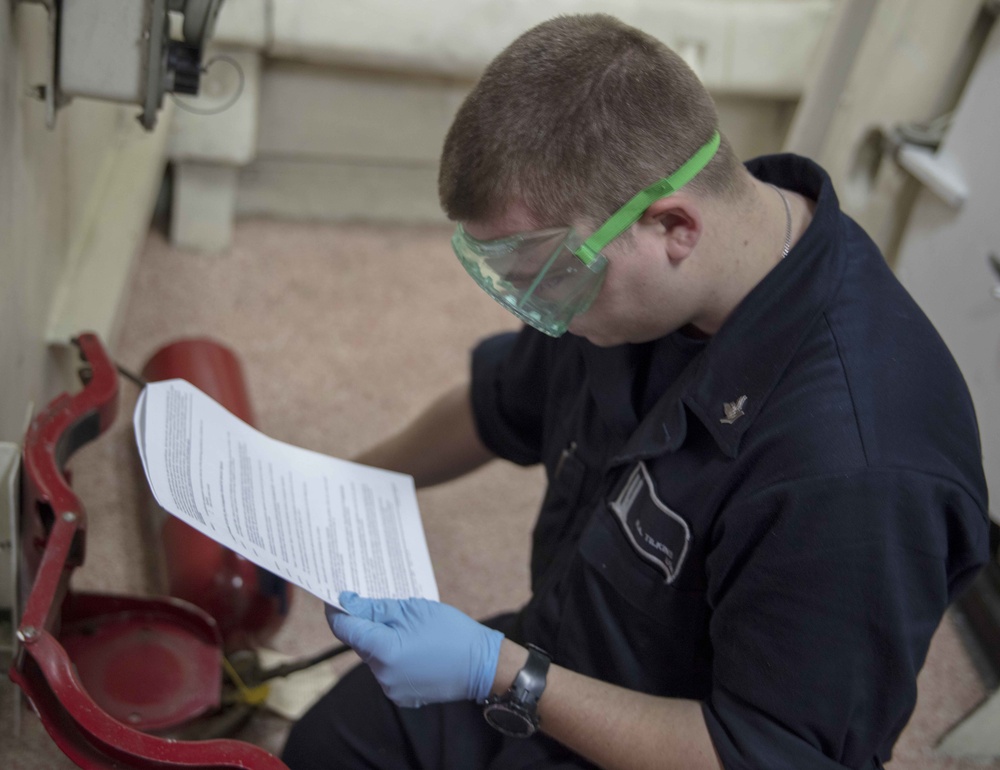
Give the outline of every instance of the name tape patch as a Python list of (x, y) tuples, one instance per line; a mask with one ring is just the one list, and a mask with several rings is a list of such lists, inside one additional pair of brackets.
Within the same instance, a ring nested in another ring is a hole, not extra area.
[(617, 498), (610, 503), (610, 507), (638, 555), (662, 571), (668, 584), (674, 581), (682, 568), (691, 538), (689, 526), (681, 517), (662, 502), (656, 494), (652, 479), (644, 462), (639, 462), (628, 478)]

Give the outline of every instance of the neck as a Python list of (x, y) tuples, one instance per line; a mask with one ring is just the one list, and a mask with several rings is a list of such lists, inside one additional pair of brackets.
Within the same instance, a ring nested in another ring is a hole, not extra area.
[[(700, 266), (707, 289), (699, 313), (692, 320), (693, 325), (707, 334), (714, 334), (740, 303), (764, 277), (781, 262), (787, 231), (788, 216), (781, 195), (775, 187), (749, 176), (746, 192), (737, 200), (714, 203), (709, 213), (716, 226), (708, 226), (699, 246)], [(802, 206), (797, 195), (788, 191), (781, 191), (789, 203), (792, 220), (792, 246), (804, 226)]]

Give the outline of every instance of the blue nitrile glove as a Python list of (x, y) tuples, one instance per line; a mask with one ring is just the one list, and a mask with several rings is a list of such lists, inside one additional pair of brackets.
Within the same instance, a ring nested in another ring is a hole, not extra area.
[(327, 606), (327, 618), (334, 635), (354, 649), (369, 666), (386, 695), (400, 707), (418, 707), (426, 704), (464, 700), (483, 701), (489, 694), (495, 676), (503, 634), (480, 624), (449, 605), (422, 599), (368, 599), (346, 591), (338, 597), (346, 612)]

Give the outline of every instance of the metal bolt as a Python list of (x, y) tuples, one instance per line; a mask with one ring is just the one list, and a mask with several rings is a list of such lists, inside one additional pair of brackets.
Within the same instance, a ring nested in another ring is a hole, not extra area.
[(37, 640), (39, 633), (38, 629), (32, 626), (25, 626), (25, 627), (18, 629), (16, 635), (19, 641), (25, 644), (29, 644)]
[(68, 523), (72, 523), (76, 522), (78, 517), (75, 513), (71, 512), (65, 512), (62, 516), (63, 521)]

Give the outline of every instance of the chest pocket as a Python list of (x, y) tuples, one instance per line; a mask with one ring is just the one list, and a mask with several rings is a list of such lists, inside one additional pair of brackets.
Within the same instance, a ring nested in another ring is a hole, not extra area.
[[(575, 584), (585, 587), (568, 597), (558, 647), (574, 663), (570, 667), (631, 688), (653, 693), (697, 698), (706, 697), (710, 680), (711, 646), (707, 635), (710, 612), (704, 589), (704, 563), (689, 523), (660, 498), (644, 463), (630, 468), (589, 520), (578, 541)], [(580, 650), (580, 639), (588, 640)]]
[[(591, 518), (580, 537), (579, 554), (624, 596), (638, 606), (649, 608), (675, 594), (701, 590), (704, 586), (703, 562), (689, 522), (680, 511), (675, 510), (663, 500), (645, 463), (639, 462), (626, 472)], [(651, 605), (652, 596), (659, 597)]]

